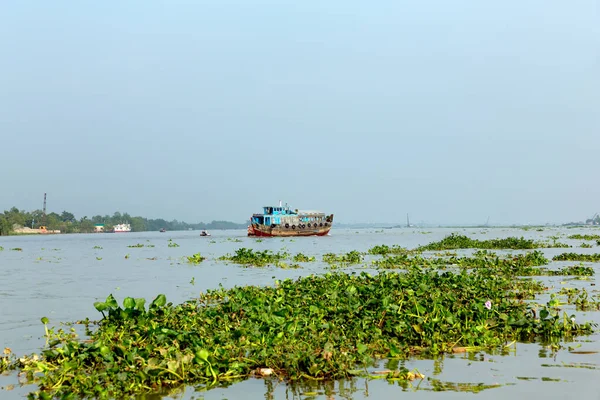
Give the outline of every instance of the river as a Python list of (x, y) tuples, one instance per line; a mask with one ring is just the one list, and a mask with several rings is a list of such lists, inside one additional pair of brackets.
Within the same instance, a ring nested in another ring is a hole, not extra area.
[[(269, 285), (276, 279), (293, 278), (327, 271), (327, 264), (320, 262), (305, 263), (303, 269), (245, 268), (216, 259), (241, 247), (263, 250), (298, 252), (321, 259), (324, 253), (341, 253), (353, 250), (366, 251), (377, 244), (398, 245), (409, 248), (439, 240), (454, 231), (479, 239), (514, 236), (544, 240), (557, 240), (573, 245), (572, 249), (542, 249), (547, 258), (563, 252), (599, 253), (600, 247), (578, 248), (583, 240), (569, 240), (565, 236), (577, 233), (589, 234), (591, 229), (547, 228), (542, 230), (513, 228), (343, 229), (334, 229), (330, 236), (288, 239), (274, 238), (259, 240), (247, 237), (244, 230), (212, 231), (211, 237), (200, 237), (198, 231), (107, 234), (86, 234), (0, 237), (0, 277), (0, 348), (9, 347), (17, 356), (38, 351), (44, 346), (44, 328), (39, 318), (46, 316), (52, 325), (84, 319), (99, 319), (100, 315), (92, 306), (95, 301), (104, 300), (110, 292), (120, 301), (126, 296), (145, 297), (148, 301), (163, 292), (169, 301), (176, 303), (191, 299), (206, 289), (244, 285)], [(522, 398), (535, 395), (545, 399), (600, 398), (600, 335), (596, 333), (567, 344), (575, 351), (561, 350), (554, 354), (543, 344), (517, 343), (505, 356), (484, 353), (448, 355), (437, 360), (406, 360), (405, 365), (410, 369), (416, 368), (428, 378), (406, 388), (380, 380), (357, 379), (314, 385), (289, 386), (272, 380), (251, 379), (226, 387), (197, 393), (190, 386), (171, 396), (147, 395), (144, 399), (237, 399), (290, 399), (366, 399), (394, 398), (402, 396), (418, 399), (456, 399), (466, 397), (465, 392), (478, 392), (478, 399)], [(0, 376), (0, 399), (22, 399), (36, 387), (30, 385), (20, 386), (14, 373)], [(539, 277), (554, 287), (584, 287), (592, 295), (598, 295), (595, 277), (585, 280), (560, 277)], [(198, 265), (189, 265), (181, 258), (199, 252), (208, 259)], [(577, 319), (600, 322), (600, 312), (577, 312)], [(600, 263), (585, 263), (594, 266), (596, 274), (600, 273)], [(555, 262), (550, 267), (577, 264)], [(180, 247), (169, 247), (169, 240)], [(573, 312), (574, 308), (566, 305), (565, 310)], [(128, 247), (138, 243), (145, 247)], [(381, 369), (387, 368), (383, 360)]]

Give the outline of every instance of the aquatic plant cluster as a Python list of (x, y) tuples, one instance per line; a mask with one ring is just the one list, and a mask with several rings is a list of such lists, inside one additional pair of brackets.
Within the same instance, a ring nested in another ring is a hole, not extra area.
[[(343, 254), (325, 253), (322, 260), (333, 266), (355, 268), (364, 262), (367, 254), (375, 258), (367, 262), (379, 270), (375, 275), (364, 272), (335, 273), (278, 281), (267, 287), (249, 286), (210, 290), (183, 304), (173, 305), (161, 294), (146, 306), (146, 299), (125, 297), (121, 306), (112, 294), (93, 305), (102, 315), (100, 322), (82, 321), (86, 328), (85, 337), (80, 337), (76, 330), (48, 329), (48, 318), (42, 318), (47, 343), (41, 354), (18, 357), (8, 348), (0, 358), (0, 371), (17, 369), (31, 383), (39, 388), (28, 396), (33, 399), (105, 397), (121, 398), (140, 394), (161, 392), (183, 385), (210, 387), (256, 376), (273, 376), (290, 382), (333, 379), (367, 375), (366, 368), (381, 359), (404, 359), (416, 355), (432, 357), (445, 353), (502, 349), (516, 341), (541, 341), (555, 343), (593, 332), (596, 324), (576, 321), (575, 315), (568, 315), (561, 307), (568, 303), (583, 311), (600, 310), (600, 298), (591, 296), (585, 289), (565, 289), (553, 294), (545, 305), (528, 302), (549, 289), (541, 282), (523, 276), (560, 275), (591, 276), (595, 269), (583, 264), (551, 270), (544, 266), (550, 263), (541, 251), (499, 255), (489, 249), (534, 249), (551, 245), (518, 238), (476, 240), (452, 234), (441, 241), (410, 250), (397, 246), (378, 245), (364, 253), (354, 250)], [(316, 261), (314, 256), (240, 248), (218, 259), (249, 267), (300, 268), (298, 264), (287, 265), (284, 260), (290, 259), (295, 263)], [(400, 367), (378, 378), (406, 381), (425, 378), (420, 373)], [(552, 257), (554, 261), (599, 262), (600, 254), (565, 253)], [(426, 258), (421, 252), (463, 248), (479, 249), (469, 256), (459, 256), (454, 252), (438, 253)], [(206, 258), (198, 253), (182, 258), (192, 264), (199, 264)], [(169, 247), (178, 247), (169, 239)]]
[(455, 249), (527, 249), (565, 247), (570, 247), (569, 245), (561, 243), (555, 241), (552, 243), (537, 242), (531, 239), (511, 237), (499, 239), (491, 239), (482, 241), (477, 239), (473, 239), (466, 236), (453, 233), (440, 241), (421, 246), (416, 250), (423, 251), (435, 251)]
[(208, 386), (266, 372), (289, 380), (338, 378), (362, 374), (360, 366), (370, 365), (378, 358), (403, 358), (416, 353), (435, 355), (454, 351), (458, 348), (499, 348), (514, 340), (553, 340), (592, 332), (590, 323), (578, 324), (571, 316), (546, 306), (536, 308), (519, 300), (520, 281), (496, 274), (495, 268), (481, 268), (453, 273), (414, 267), (405, 273), (387, 272), (375, 275), (337, 273), (276, 282), (275, 287), (240, 287), (207, 291), (194, 301), (173, 305), (161, 294), (145, 310), (143, 299), (126, 298), (121, 308), (112, 296), (95, 307), (105, 315), (97, 329), (90, 333), (90, 340), (82, 341), (72, 333), (50, 333), (47, 348), (40, 359), (25, 358), (18, 361), (18, 367), (39, 385), (38, 398), (64, 395), (121, 397), (137, 393), (155, 391), (184, 384), (204, 384)]

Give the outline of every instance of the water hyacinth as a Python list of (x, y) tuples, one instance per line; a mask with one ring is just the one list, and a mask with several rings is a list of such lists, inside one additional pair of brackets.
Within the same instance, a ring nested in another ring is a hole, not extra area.
[[(335, 379), (364, 374), (364, 368), (383, 358), (406, 358), (416, 354), (433, 356), (469, 348), (499, 348), (515, 340), (558, 340), (592, 332), (592, 324), (575, 324), (570, 317), (550, 307), (533, 312), (530, 304), (520, 301), (527, 282), (496, 275), (493, 269), (480, 268), (456, 273), (412, 268), (407, 273), (383, 272), (376, 275), (336, 273), (275, 282), (274, 286), (260, 287), (250, 286), (213, 290), (204, 293), (196, 300), (173, 306), (160, 294), (146, 309), (144, 299), (125, 298), (121, 307), (112, 296), (94, 305), (105, 316), (87, 341), (83, 341), (73, 334), (50, 329), (47, 334), (48, 344), (41, 359), (26, 358), (18, 367), (29, 376), (35, 376), (40, 389), (32, 398), (64, 397), (128, 397), (135, 394), (159, 391), (184, 384), (205, 385), (209, 386), (258, 375), (256, 371), (267, 371), (281, 379), (292, 381), (304, 379)], [(409, 375), (392, 372), (389, 379), (409, 379)], [(494, 313), (480, 313), (482, 303), (490, 310), (494, 303)]]

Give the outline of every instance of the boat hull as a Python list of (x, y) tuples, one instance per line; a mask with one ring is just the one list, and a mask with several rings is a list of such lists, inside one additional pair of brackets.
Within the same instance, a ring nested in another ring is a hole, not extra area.
[(328, 234), (331, 228), (331, 226), (315, 228), (295, 229), (280, 227), (279, 226), (275, 227), (254, 224), (248, 227), (248, 236), (263, 237), (288, 237), (311, 236), (324, 236)]

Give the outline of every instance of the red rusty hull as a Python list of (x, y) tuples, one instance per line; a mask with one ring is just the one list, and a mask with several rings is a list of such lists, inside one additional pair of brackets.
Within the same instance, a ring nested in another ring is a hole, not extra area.
[(252, 226), (252, 225), (248, 227), (248, 236), (265, 237), (287, 237), (310, 236), (324, 236), (328, 234), (331, 228), (331, 226), (314, 229), (295, 229), (278, 227), (274, 229), (270, 227), (258, 225), (259, 226)]

